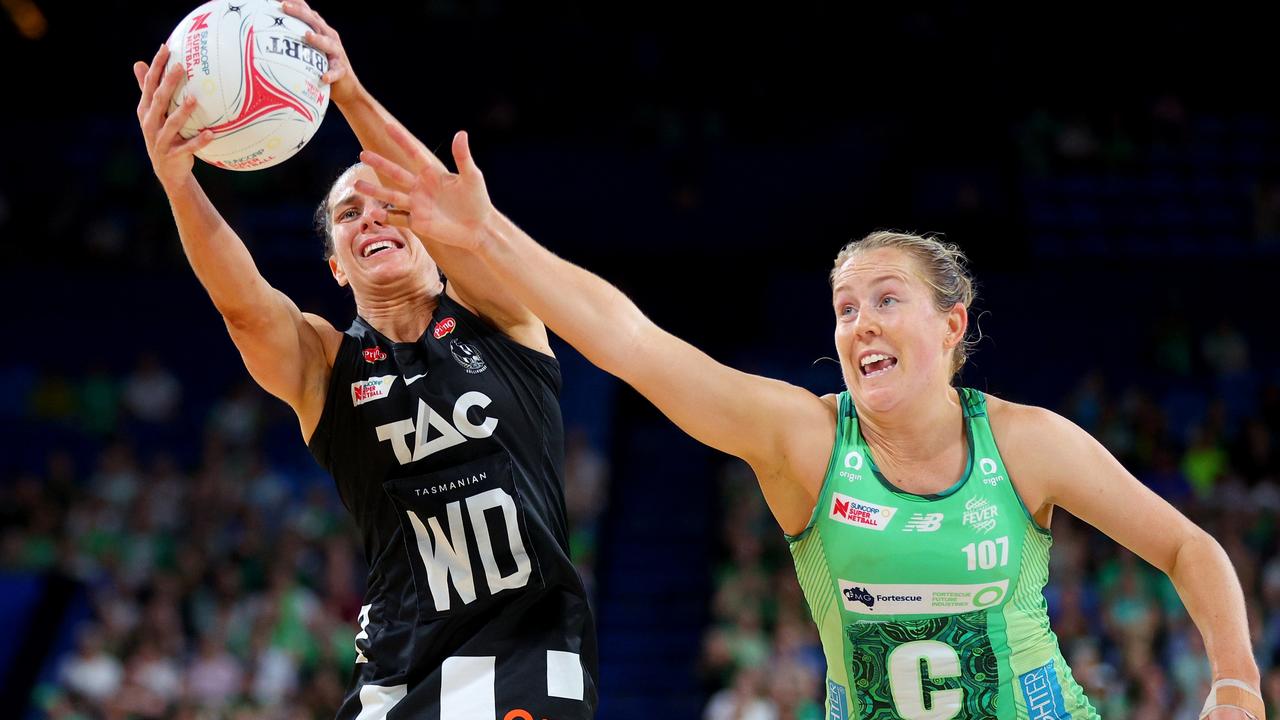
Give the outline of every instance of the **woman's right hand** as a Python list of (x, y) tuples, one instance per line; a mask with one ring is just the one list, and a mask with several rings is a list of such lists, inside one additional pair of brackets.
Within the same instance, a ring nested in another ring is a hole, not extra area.
[(213, 140), (214, 134), (206, 129), (190, 139), (181, 138), (179, 132), (196, 107), (194, 96), (189, 95), (172, 115), (167, 112), (184, 71), (179, 64), (165, 70), (169, 55), (168, 45), (161, 45), (150, 65), (141, 61), (134, 63), (133, 70), (142, 94), (137, 109), (137, 115), (153, 170), (162, 185), (167, 189), (191, 175), (194, 153)]

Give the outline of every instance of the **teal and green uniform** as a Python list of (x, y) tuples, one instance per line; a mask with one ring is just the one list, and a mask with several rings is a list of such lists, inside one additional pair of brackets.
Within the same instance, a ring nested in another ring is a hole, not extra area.
[(1043, 589), (1047, 581), (1050, 534), (1035, 523), (1010, 482), (988, 421), (984, 394), (973, 389), (960, 388), (969, 448), (968, 465), (957, 483), (938, 494), (919, 495), (896, 489), (880, 474), (860, 433), (857, 413), (848, 392), (840, 394), (836, 440), (815, 511), (805, 531), (788, 539), (801, 586), (820, 634), (827, 663), (827, 716), (829, 720), (999, 720), (1082, 719), (1099, 717), (1067, 667), (1049, 623)]

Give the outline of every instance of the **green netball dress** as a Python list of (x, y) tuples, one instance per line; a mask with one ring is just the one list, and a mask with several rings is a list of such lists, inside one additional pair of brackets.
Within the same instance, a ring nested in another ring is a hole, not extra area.
[(813, 517), (800, 535), (788, 537), (798, 576), (822, 642), (827, 662), (827, 715), (829, 720), (1082, 719), (1099, 717), (1068, 669), (1049, 624), (1043, 590), (1046, 583), (1051, 535), (1034, 522), (1009, 480), (987, 419), (985, 395), (975, 390), (960, 388), (970, 452), (966, 470), (957, 483), (936, 495), (917, 495), (894, 488), (879, 474), (859, 430), (857, 414), (848, 391), (840, 395), (836, 442)]

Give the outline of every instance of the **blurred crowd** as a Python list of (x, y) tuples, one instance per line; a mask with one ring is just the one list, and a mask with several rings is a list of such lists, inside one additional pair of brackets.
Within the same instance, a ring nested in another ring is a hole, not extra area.
[[(844, 239), (877, 226), (946, 231), (981, 265), (1019, 272), (1027, 258), (1063, 258), (1063, 268), (1107, 268), (1112, 260), (1197, 257), (1197, 278), (1215, 273), (1214, 264), (1257, 271), (1280, 252), (1280, 123), (1266, 93), (1237, 94), (1225, 76), (1265, 87), (1274, 23), (1242, 21), (1240, 12), (1111, 7), (1102, 26), (1091, 12), (1058, 12), (1053, 33), (1025, 33), (1040, 17), (976, 2), (928, 8), (822, 2), (795, 12), (735, 7), (732, 33), (719, 4), (628, 7), (621, 23), (612, 5), (433, 1), (398, 7), (398, 24), (424, 32), (434, 57), (466, 57), (416, 92), (423, 65), (391, 47), (384, 17), (359, 4), (316, 3), (345, 41), (362, 79), (428, 144), (468, 127), (500, 206), (551, 244), (634, 293), (656, 286), (641, 305), (656, 318), (697, 323), (701, 347), (752, 355), (741, 339), (784, 347), (805, 334), (789, 303)], [(28, 334), (0, 364), (0, 431), (14, 430), (0, 463), (0, 572), (68, 578), (84, 603), (68, 602), (66, 642), (53, 642), (33, 698), (44, 716), (63, 720), (331, 718), (351, 671), (364, 571), (355, 536), (330, 480), (308, 459), (291, 413), (242, 378), (210, 391), (207, 374), (220, 360), (195, 352), (179, 374), (166, 358), (143, 354), (131, 370), (89, 365), (62, 372), (91, 342), (66, 350), (44, 341), (46, 329), (65, 330), (92, 309), (103, 325), (156, 327), (190, 305), (173, 291), (195, 289), (131, 112), (137, 91), (125, 68), (170, 31), (183, 9), (139, 13), (133, 4), (43, 3), (50, 30), (43, 40), (0, 42), (14, 73), (12, 95), (59, 112), (9, 112), (5, 128), (17, 141), (0, 158), (0, 235), (24, 238), (6, 248), (16, 271), (5, 285)], [(1231, 324), (1191, 329), (1172, 306), (1150, 322), (1149, 355), (1087, 372), (1053, 408), (1090, 430), (1144, 482), (1207, 528), (1231, 554), (1246, 592), (1270, 710), (1280, 713), (1280, 487), (1280, 376), (1248, 330)], [(1064, 513), (1056, 513), (1048, 600), (1054, 627), (1076, 675), (1106, 718), (1194, 718), (1208, 678), (1199, 638), (1166, 578)], [(823, 659), (784, 543), (748, 470), (736, 462), (723, 467), (719, 563), (699, 662), (707, 720), (822, 717)], [(199, 178), (270, 280), (309, 310), (349, 309), (349, 296), (335, 291), (305, 227), (327, 182), (358, 153), (354, 139), (334, 111), (305, 151), (269, 173), (223, 173), (200, 167)], [(602, 534), (610, 487), (610, 461), (584, 432), (569, 429), (566, 458), (571, 549), (590, 588), (610, 549)], [(724, 313), (721, 282), (706, 281), (703, 267), (727, 258), (767, 291), (741, 293)], [(1199, 307), (1272, 319), (1264, 303), (1196, 295), (1195, 277), (1177, 289)], [(78, 86), (74, 108), (61, 100), (63, 64), (87, 57), (110, 72)], [(756, 316), (752, 296), (784, 317)], [(109, 294), (82, 288), (106, 276)], [(1091, 37), (1098, 51), (1079, 53), (1079, 38)], [(106, 347), (122, 363), (135, 349)]]
[[(296, 423), (288, 409), (245, 381), (234, 384), (193, 421), (200, 439), (189, 462), (175, 455), (175, 427), (182, 427), (184, 382), (153, 355), (142, 355), (133, 371), (118, 377), (104, 370), (88, 371), (83, 377), (33, 376), (17, 408), (31, 422), (71, 431), (88, 439), (85, 452), (50, 447), (43, 468), (0, 481), (0, 572), (48, 573), (72, 579), (88, 601), (84, 618), (70, 617), (72, 643), (49, 661), (49, 671), (34, 690), (33, 703), (50, 720), (124, 720), (232, 718), (246, 720), (331, 718), (341, 701), (356, 658), (354, 642), (366, 570), (354, 528), (327, 476), (318, 468), (272, 462), (263, 449), (265, 437), (288, 437), (301, 449)], [(566, 460), (572, 548), (590, 582), (596, 519), (607, 495), (608, 466), (579, 432), (571, 432)]]

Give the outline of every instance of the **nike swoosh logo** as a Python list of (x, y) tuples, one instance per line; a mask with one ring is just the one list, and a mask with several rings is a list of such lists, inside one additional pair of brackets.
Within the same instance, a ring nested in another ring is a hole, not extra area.
[(405, 382), (406, 386), (411, 384), (420, 378), (425, 377), (426, 373), (421, 374), (410, 377), (406, 377)]

